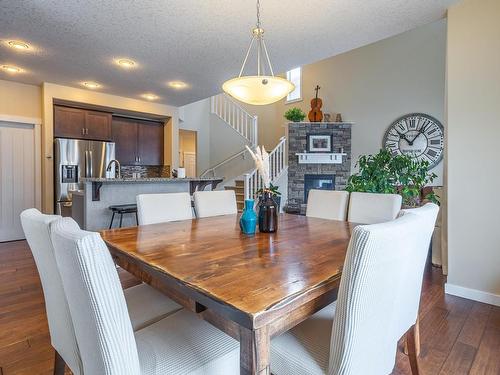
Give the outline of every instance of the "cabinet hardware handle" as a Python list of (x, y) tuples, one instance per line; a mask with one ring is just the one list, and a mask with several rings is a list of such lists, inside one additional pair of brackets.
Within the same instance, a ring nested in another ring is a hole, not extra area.
[(82, 135), (85, 135), (85, 128), (82, 128)]

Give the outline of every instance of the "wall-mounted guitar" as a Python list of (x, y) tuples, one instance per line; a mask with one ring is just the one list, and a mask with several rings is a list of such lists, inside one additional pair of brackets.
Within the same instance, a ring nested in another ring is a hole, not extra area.
[(308, 118), (310, 122), (321, 122), (323, 118), (323, 114), (321, 110), (322, 104), (322, 99), (318, 97), (318, 93), (320, 89), (319, 85), (317, 85), (315, 89), (316, 93), (316, 94), (315, 98), (311, 100), (311, 109), (308, 114)]

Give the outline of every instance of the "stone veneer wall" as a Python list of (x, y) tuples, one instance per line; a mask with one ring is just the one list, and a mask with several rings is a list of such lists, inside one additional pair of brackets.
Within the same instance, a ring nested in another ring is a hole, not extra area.
[(141, 178), (148, 177), (170, 177), (170, 166), (166, 165), (167, 166), (121, 166), (121, 173), (122, 177), (128, 178), (132, 178), (134, 173), (139, 173)]
[[(299, 122), (301, 123), (288, 123), (288, 202), (286, 210), (290, 212), (305, 214), (306, 204), (304, 201), (304, 174), (335, 174), (335, 190), (344, 190), (351, 172), (351, 123), (326, 122), (320, 123)], [(297, 153), (302, 153), (306, 152), (307, 134), (333, 134), (333, 153), (340, 153), (341, 148), (345, 154), (342, 164), (299, 164)]]

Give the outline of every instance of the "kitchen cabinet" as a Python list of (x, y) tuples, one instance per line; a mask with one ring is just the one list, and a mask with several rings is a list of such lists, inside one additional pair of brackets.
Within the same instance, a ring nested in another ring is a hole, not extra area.
[(163, 123), (129, 118), (117, 117), (117, 116), (112, 119), (112, 139), (115, 143), (115, 155), (122, 165), (163, 165), (163, 147), (164, 127)]
[(54, 105), (54, 136), (57, 137), (77, 139), (97, 140), (108, 141), (111, 139), (111, 123), (112, 117), (111, 113), (63, 106)]
[(139, 165), (163, 165), (163, 148), (164, 126), (162, 123), (148, 122), (142, 121), (138, 123), (138, 147)]

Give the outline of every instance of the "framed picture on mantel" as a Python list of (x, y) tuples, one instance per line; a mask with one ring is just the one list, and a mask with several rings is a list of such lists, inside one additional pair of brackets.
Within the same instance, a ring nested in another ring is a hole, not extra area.
[(332, 153), (333, 136), (332, 134), (307, 134), (307, 153)]

